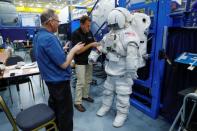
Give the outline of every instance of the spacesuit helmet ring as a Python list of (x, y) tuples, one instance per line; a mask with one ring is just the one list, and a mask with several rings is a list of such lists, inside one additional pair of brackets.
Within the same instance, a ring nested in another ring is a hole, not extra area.
[(106, 26), (110, 29), (108, 30), (118, 30), (119, 28), (118, 24), (116, 23), (114, 24), (109, 24)]

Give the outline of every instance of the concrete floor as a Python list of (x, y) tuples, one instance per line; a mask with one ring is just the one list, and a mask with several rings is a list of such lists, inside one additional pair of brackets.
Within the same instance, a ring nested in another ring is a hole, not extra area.
[[(101, 79), (97, 79), (97, 82), (101, 84), (98, 86), (93, 86), (92, 85), (90, 94), (94, 97), (95, 101), (94, 103), (82, 102), (86, 109), (86, 112), (82, 113), (74, 109), (74, 131), (132, 131), (141, 131), (145, 129), (149, 131), (166, 131), (168, 130), (170, 125), (161, 117), (155, 120), (149, 117), (141, 112), (135, 108), (131, 106), (129, 116), (124, 126), (120, 128), (114, 128), (112, 125), (113, 119), (114, 121), (116, 111), (115, 108), (115, 104), (113, 104), (113, 106), (109, 113), (105, 116), (104, 117), (100, 117), (96, 116), (96, 112), (99, 108), (101, 104), (102, 97), (102, 93), (103, 87), (102, 89), (103, 80)], [(45, 84), (45, 89), (46, 93), (44, 97), (43, 94), (40, 89), (38, 77), (34, 76), (32, 79), (36, 99), (35, 104), (32, 98), (32, 94), (29, 92), (28, 88), (28, 84), (26, 84), (20, 85), (21, 93), (22, 104), (24, 109), (32, 105), (40, 103), (47, 103), (48, 95), (48, 91), (46, 86)], [(13, 96), (14, 100), (14, 104), (12, 105), (9, 97), (8, 90), (1, 92), (0, 93), (1, 96), (3, 96), (10, 109), (14, 116), (20, 111), (18, 100), (18, 98), (15, 86), (11, 86)], [(12, 129), (4, 113), (0, 112), (0, 131), (11, 131)], [(74, 90), (72, 90), (73, 95), (74, 94)]]
[[(100, 117), (96, 116), (96, 112), (99, 108), (101, 104), (102, 96), (103, 85), (104, 79), (94, 77), (97, 81), (97, 85), (92, 85), (90, 91), (90, 96), (94, 97), (95, 102), (94, 103), (82, 102), (86, 109), (86, 112), (83, 113), (79, 112), (74, 108), (74, 131), (144, 131), (142, 130), (151, 131), (168, 131), (170, 124), (165, 121), (160, 115), (159, 118), (155, 120), (149, 117), (141, 112), (135, 108), (131, 106), (129, 116), (124, 126), (120, 128), (114, 128), (112, 125), (113, 119), (114, 121), (116, 111), (115, 108), (115, 103), (114, 103), (112, 108), (109, 113), (105, 116), (104, 117)], [(46, 86), (45, 84), (45, 89), (46, 93), (44, 96), (40, 87), (39, 78), (38, 76), (33, 76), (31, 78), (33, 85), (36, 101), (35, 99), (35, 103), (32, 98), (32, 94), (30, 93), (28, 88), (28, 84), (26, 84), (20, 85), (21, 92), (21, 96), (22, 104), (24, 109), (35, 104), (41, 103), (45, 103), (47, 104), (48, 95), (48, 91)], [(12, 106), (10, 99), (8, 90), (7, 90), (0, 92), (0, 94), (5, 100), (13, 115), (16, 116), (17, 113), (20, 112), (19, 104), (18, 102), (18, 98), (15, 86), (11, 86), (11, 88), (14, 100), (14, 104)], [(4, 113), (0, 111), (0, 131), (12, 131), (12, 128)], [(74, 94), (74, 88), (72, 88), (72, 94)]]

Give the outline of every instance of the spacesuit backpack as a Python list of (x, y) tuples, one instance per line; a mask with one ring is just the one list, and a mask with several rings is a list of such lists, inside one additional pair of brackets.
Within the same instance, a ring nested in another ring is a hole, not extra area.
[(134, 30), (138, 35), (140, 40), (139, 49), (140, 58), (139, 63), (139, 68), (144, 67), (146, 64), (146, 60), (148, 56), (147, 51), (147, 40), (148, 42), (147, 38), (149, 27), (151, 23), (150, 17), (147, 15), (143, 13), (132, 13), (131, 16), (131, 26), (132, 30)]

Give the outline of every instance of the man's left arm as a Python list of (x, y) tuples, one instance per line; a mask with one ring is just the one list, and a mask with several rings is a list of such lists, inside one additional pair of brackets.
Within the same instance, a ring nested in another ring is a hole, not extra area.
[(96, 43), (94, 38), (92, 32), (90, 32), (91, 35), (93, 40), (92, 41), (92, 42), (85, 46), (83, 47), (85, 48), (83, 48), (79, 51), (76, 53), (78, 55), (86, 51), (91, 48), (96, 48), (99, 44), (97, 42)]

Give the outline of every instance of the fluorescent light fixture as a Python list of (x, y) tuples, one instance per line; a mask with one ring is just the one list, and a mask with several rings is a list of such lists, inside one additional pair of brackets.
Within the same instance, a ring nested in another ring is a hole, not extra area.
[(54, 8), (57, 8), (57, 6), (55, 5), (51, 6)]
[(33, 3), (28, 5), (31, 7), (35, 6), (34, 5)]
[(50, 6), (49, 4), (44, 7), (48, 8), (50, 7)]
[(19, 6), (23, 6), (24, 4), (23, 3), (19, 3)]
[(37, 4), (36, 6), (38, 7), (42, 7), (41, 4)]

